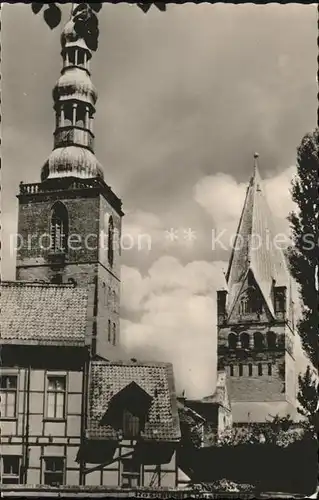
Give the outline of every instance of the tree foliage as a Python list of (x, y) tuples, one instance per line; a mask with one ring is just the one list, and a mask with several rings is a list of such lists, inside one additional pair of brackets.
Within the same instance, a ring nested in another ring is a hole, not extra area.
[(306, 428), (313, 434), (318, 432), (319, 428), (318, 405), (318, 382), (312, 373), (310, 366), (308, 366), (306, 371), (304, 375), (299, 375), (298, 380), (299, 384), (298, 401), (300, 405), (297, 409), (298, 413), (305, 417), (306, 420), (305, 423)]
[(234, 426), (220, 435), (217, 442), (218, 446), (232, 445), (232, 446), (248, 444), (255, 445), (260, 444), (280, 446), (286, 446), (302, 437), (302, 429), (295, 429), (294, 422), (289, 415), (283, 417), (277, 416), (271, 416), (266, 422), (260, 423), (253, 422), (241, 427)]
[(318, 298), (318, 241), (319, 235), (318, 220), (318, 180), (319, 158), (319, 128), (312, 133), (305, 135), (297, 151), (297, 176), (293, 179), (291, 192), (293, 201), (297, 204), (298, 209), (290, 214), (289, 217), (292, 233), (293, 245), (289, 250), (288, 256), (292, 275), (298, 283), (302, 305), (302, 313), (297, 325), (303, 348), (314, 366), (318, 368), (318, 329), (319, 321)]
[[(99, 35), (98, 20), (96, 14), (102, 9), (102, 3), (91, 2), (87, 3), (81, 3), (75, 8), (74, 13), (77, 16), (75, 29), (80, 36), (84, 38), (89, 48), (95, 51), (98, 46), (98, 39)], [(36, 2), (32, 2), (31, 7), (34, 14), (38, 14), (43, 8), (43, 16), (46, 23), (52, 30), (60, 24), (62, 16), (60, 7), (54, 2), (46, 3)], [(137, 2), (136, 5), (146, 13), (150, 8), (154, 4), (159, 10), (164, 11), (166, 10), (166, 2)]]

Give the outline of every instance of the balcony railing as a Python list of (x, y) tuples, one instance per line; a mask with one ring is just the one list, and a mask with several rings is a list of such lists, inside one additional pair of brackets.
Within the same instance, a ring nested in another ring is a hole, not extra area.
[(112, 190), (101, 178), (79, 179), (75, 177), (69, 177), (65, 178), (59, 178), (49, 179), (39, 183), (25, 184), (21, 181), (19, 186), (20, 188), (19, 196), (44, 194), (69, 190), (72, 191), (76, 190), (81, 191), (88, 189), (98, 189), (102, 193), (104, 193), (107, 198), (120, 213), (122, 213), (122, 203)]

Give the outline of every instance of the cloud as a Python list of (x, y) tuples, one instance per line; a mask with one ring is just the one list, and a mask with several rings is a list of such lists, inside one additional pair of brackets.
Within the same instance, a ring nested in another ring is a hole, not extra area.
[[(226, 248), (231, 246), (232, 240), (236, 232), (241, 212), (243, 207), (247, 186), (247, 182), (243, 183), (236, 182), (235, 178), (229, 175), (222, 173), (218, 173), (214, 175), (207, 176), (199, 180), (194, 187), (194, 199), (211, 217), (215, 225), (216, 235), (222, 234), (219, 240)], [(263, 180), (263, 189), (269, 206), (277, 233), (289, 234), (289, 224), (286, 217), (295, 206), (291, 198), (290, 191), (291, 181), (296, 171), (296, 167), (292, 166), (276, 175)]]
[[(195, 261), (183, 266), (175, 257), (163, 256), (154, 263), (144, 277), (135, 269), (124, 267), (122, 271), (122, 307), (129, 312), (140, 311), (140, 319), (135, 321), (121, 320), (121, 338), (129, 355), (141, 359), (169, 361), (173, 363), (178, 392), (186, 388), (187, 397), (199, 397), (212, 393), (215, 387), (216, 369), (216, 289), (224, 283), (222, 269), (226, 264), (222, 262), (207, 262)], [(136, 293), (133, 299), (132, 295), (134, 289)]]

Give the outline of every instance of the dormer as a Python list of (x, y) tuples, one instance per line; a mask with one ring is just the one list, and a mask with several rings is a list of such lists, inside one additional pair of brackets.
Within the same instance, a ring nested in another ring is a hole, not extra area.
[(142, 431), (144, 430), (148, 415), (152, 402), (153, 398), (137, 384), (133, 381), (112, 397), (107, 410), (101, 420), (100, 425), (110, 425), (119, 432), (122, 439), (137, 439)]

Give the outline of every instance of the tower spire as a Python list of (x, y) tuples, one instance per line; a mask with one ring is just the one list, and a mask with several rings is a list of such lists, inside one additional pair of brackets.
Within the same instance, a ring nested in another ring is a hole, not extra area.
[(75, 29), (75, 23), (78, 15), (86, 9), (85, 15), (91, 15), (87, 4), (79, 4), (72, 3), (71, 16), (64, 28), (61, 35), (61, 53), (63, 64), (60, 76), (53, 90), (54, 107), (56, 118), (56, 123), (54, 135), (54, 148), (42, 169), (41, 176), (42, 181), (53, 178), (74, 177), (86, 178), (99, 177), (103, 178), (102, 169), (94, 154), (94, 144), (93, 123), (94, 115), (96, 110), (97, 92), (91, 80), (90, 63), (92, 53), (84, 40)]

